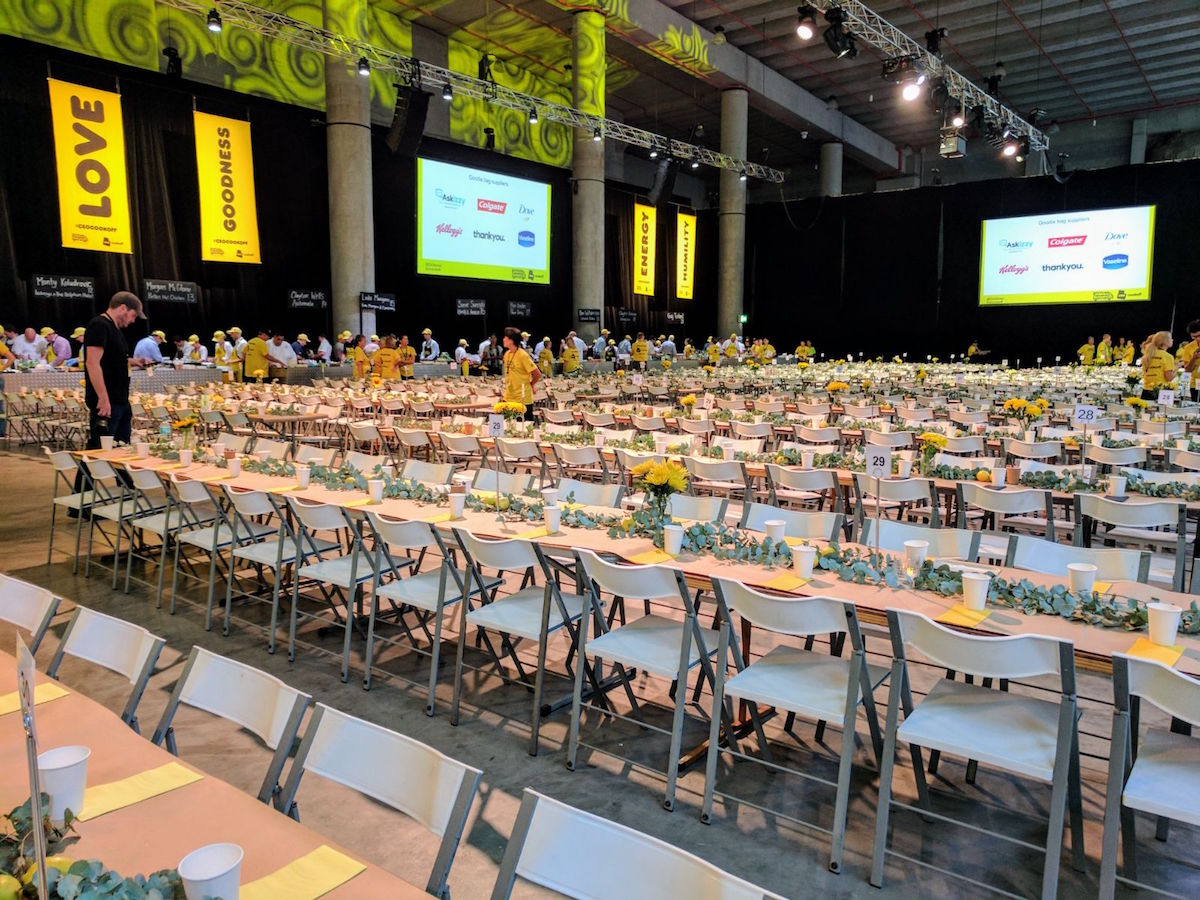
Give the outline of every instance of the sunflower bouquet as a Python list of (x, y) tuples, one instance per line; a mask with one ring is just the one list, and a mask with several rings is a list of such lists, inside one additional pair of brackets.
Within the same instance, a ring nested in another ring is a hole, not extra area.
[(834, 380), (829, 382), (826, 387), (827, 393), (834, 394), (840, 392), (844, 392), (849, 390), (849, 385), (847, 382)]
[(179, 433), (181, 448), (186, 449), (191, 448), (194, 442), (195, 430), (198, 424), (198, 419), (194, 416), (189, 416), (171, 421), (171, 427), (174, 432)]
[(688, 474), (683, 466), (672, 460), (648, 460), (637, 465), (631, 470), (634, 486), (646, 492), (648, 506), (655, 522), (661, 522), (665, 516), (666, 504), (672, 494), (685, 491), (688, 484)]
[(1136, 410), (1138, 409), (1143, 410), (1148, 408), (1149, 402), (1139, 397), (1129, 397), (1125, 399), (1125, 404)]
[(933, 460), (937, 453), (944, 449), (947, 444), (947, 436), (939, 432), (927, 431), (918, 435), (917, 440), (920, 448), (922, 473), (928, 473), (933, 468)]
[(503, 415), (507, 419), (511, 420), (524, 416), (526, 408), (524, 404), (516, 401), (500, 401), (495, 404), (492, 412)]
[(680, 406), (690, 413), (697, 403), (697, 399), (695, 394), (688, 394), (683, 396), (679, 400)]
[(1030, 400), (1016, 397), (1005, 401), (1002, 408), (1006, 415), (1019, 421), (1025, 428), (1029, 428), (1033, 423), (1042, 418), (1050, 402), (1043, 397)]

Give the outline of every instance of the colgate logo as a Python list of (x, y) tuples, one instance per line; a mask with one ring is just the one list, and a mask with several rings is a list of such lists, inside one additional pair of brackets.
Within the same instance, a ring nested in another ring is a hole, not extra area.
[(446, 234), (456, 239), (462, 233), (462, 229), (449, 223), (441, 223), (436, 226), (436, 233), (441, 234)]
[(998, 271), (998, 274), (1021, 275), (1028, 271), (1029, 266), (1010, 264), (1002, 266)]
[(505, 213), (507, 206), (506, 202), (483, 199), (481, 198), (477, 200), (477, 211), (501, 214)]
[(1077, 235), (1075, 236), (1070, 236), (1052, 237), (1048, 239), (1048, 247), (1053, 248), (1080, 246), (1084, 245), (1087, 235)]

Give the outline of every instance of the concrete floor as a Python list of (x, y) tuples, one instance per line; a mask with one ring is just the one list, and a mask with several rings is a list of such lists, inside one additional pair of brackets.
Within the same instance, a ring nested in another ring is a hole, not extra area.
[[(906, 856), (959, 871), (976, 882), (961, 881), (895, 856), (889, 858), (882, 892), (867, 884), (874, 829), (877, 778), (861, 714), (843, 872), (828, 872), (828, 836), (792, 819), (829, 827), (833, 804), (832, 788), (723, 756), (719, 786), (738, 800), (718, 797), (712, 825), (703, 825), (698, 814), (704, 786), (702, 763), (681, 775), (675, 812), (662, 809), (666, 738), (591, 714), (583, 724), (584, 739), (607, 752), (581, 750), (579, 772), (564, 768), (567, 710), (553, 714), (542, 723), (540, 755), (528, 756), (530, 694), (490, 674), (468, 673), (460, 726), (449, 725), (454, 645), (443, 656), (436, 717), (423, 714), (428, 659), (394, 646), (378, 655), (372, 690), (362, 690), (361, 642), (356, 640), (349, 684), (340, 678), (342, 632), (320, 634), (318, 621), (304, 624), (295, 662), (288, 664), (285, 641), (273, 656), (266, 652), (268, 606), (252, 602), (235, 604), (231, 637), (203, 629), (204, 583), (182, 578), (176, 615), (155, 607), (154, 571), (135, 564), (132, 592), (112, 591), (109, 571), (93, 568), (90, 579), (70, 572), (74, 526), (60, 519), (53, 559), (46, 563), (52, 470), (34, 453), (0, 452), (0, 485), (6, 513), (0, 518), (0, 569), (104, 612), (140, 623), (169, 641), (139, 710), (144, 732), (152, 731), (192, 644), (257, 666), (332, 706), (411, 736), (484, 771), (483, 784), (449, 880), (456, 898), (489, 896), (523, 788), (528, 787), (667, 841), (785, 897), (988, 896), (995, 890), (1028, 897), (1039, 893), (1042, 855), (965, 829), (894, 813), (892, 846)], [(301, 821), (365, 858), (423, 886), (437, 842), (401, 815), (351, 791), (310, 776), (300, 786)], [(965, 784), (963, 762), (945, 758), (932, 784), (937, 810), (1041, 844), (1045, 826), (1012, 813), (1045, 817), (1048, 787), (981, 770), (976, 785)], [(1059, 891), (1064, 898), (1096, 895), (1111, 686), (1107, 679), (1084, 675), (1082, 735), (1087, 868), (1077, 874), (1064, 854)], [(253, 794), (258, 788), (270, 754), (254, 737), (204, 713), (183, 709), (175, 720), (180, 752), (186, 760)], [(1188, 897), (1200, 895), (1198, 831), (1175, 825), (1169, 844), (1156, 844), (1149, 819), (1139, 821), (1141, 876)], [(774, 760), (834, 779), (841, 735), (831, 728), (820, 746), (811, 727), (800, 722), (789, 735), (778, 718), (767, 726)], [(89, 664), (67, 659), (60, 677), (115, 711), (122, 709), (129, 683)], [(659, 704), (648, 713), (652, 722), (666, 724), (666, 684), (640, 678), (634, 689)], [(705, 697), (690, 710), (685, 746), (706, 736)], [(896, 796), (904, 801), (916, 797), (906, 751), (897, 763)], [(913, 675), (919, 693), (942, 674), (927, 668)], [(44, 667), (52, 656), (58, 638), (51, 635), (37, 656)], [(53, 631), (60, 635), (73, 603), (67, 601)], [(519, 884), (516, 896), (545, 896), (542, 890)], [(0, 642), (10, 647), (13, 629), (0, 624)], [(547, 692), (569, 689), (566, 680), (550, 680)], [(875, 694), (883, 716), (887, 700), (885, 687)], [(579, 865), (607, 865), (583, 853)], [(886, 652), (886, 643), (875, 638), (868, 649)], [(397, 637), (398, 629), (381, 625), (382, 636)], [(551, 653), (560, 668), (565, 643)], [(471, 653), (468, 660), (483, 666), (484, 657)], [(874, 655), (873, 664), (888, 665), (887, 657)]]

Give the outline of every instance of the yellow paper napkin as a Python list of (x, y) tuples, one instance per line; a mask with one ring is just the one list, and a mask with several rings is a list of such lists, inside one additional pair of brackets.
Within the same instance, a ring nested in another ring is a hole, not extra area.
[(201, 780), (202, 776), (174, 761), (121, 780), (88, 788), (85, 793), (83, 812), (77, 817), (83, 821), (87, 821)]
[(228, 474), (216, 475), (201, 479), (205, 483), (210, 483), (233, 478), (233, 474)]
[(1140, 637), (1135, 642), (1126, 652), (1127, 654), (1160, 662), (1173, 668), (1184, 652), (1184, 648), (1178, 645), (1172, 646), (1166, 646), (1155, 644), (1145, 637)]
[(284, 486), (278, 486), (267, 489), (269, 493), (281, 493), (288, 492), (300, 489), (298, 485), (286, 485)]
[(371, 502), (369, 497), (368, 497), (346, 502), (341, 506), (348, 507), (357, 507), (367, 505)]
[(1112, 582), (1095, 581), (1093, 587), (1093, 591), (1097, 593), (1108, 593), (1112, 588)]
[(983, 621), (991, 614), (991, 610), (986, 609), (979, 611), (971, 610), (961, 604), (957, 604), (934, 620), (940, 623), (965, 627), (974, 627)]
[(240, 887), (239, 896), (243, 900), (275, 900), (282, 897), (291, 900), (315, 900), (352, 879), (366, 869), (365, 865), (327, 846), (323, 845), (274, 872)]
[[(48, 682), (34, 686), (34, 706), (38, 705), (69, 695), (68, 691), (55, 683)], [(20, 710), (20, 700), (18, 691), (0, 695), (0, 716)]]
[(790, 547), (802, 546), (807, 544), (817, 546), (807, 539), (798, 537), (785, 536), (784, 541)]
[(421, 520), (430, 523), (435, 523), (449, 521), (453, 518), (450, 513), (443, 513)]
[(772, 589), (782, 591), (790, 591), (808, 583), (810, 579), (803, 579), (791, 573), (783, 573), (768, 581), (762, 586)]
[(675, 557), (667, 553), (663, 550), (655, 549), (629, 558), (629, 561), (636, 564), (642, 564), (647, 565), (663, 563), (674, 559)]
[(521, 532), (516, 535), (518, 538), (531, 539), (549, 536), (550, 534), (545, 526), (540, 527)]
[(185, 468), (181, 463), (176, 463), (172, 464), (161, 466), (159, 470), (162, 471), (178, 469)]

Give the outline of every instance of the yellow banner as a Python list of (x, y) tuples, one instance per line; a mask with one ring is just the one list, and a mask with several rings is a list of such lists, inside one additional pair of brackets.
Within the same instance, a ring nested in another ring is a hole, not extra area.
[(676, 298), (681, 299), (693, 299), (696, 222), (696, 216), (680, 211), (677, 215), (676, 266)]
[(120, 253), (132, 253), (132, 236), (130, 223), (123, 124), (119, 94), (49, 79), (49, 86), (58, 182), (62, 247)]
[(249, 122), (194, 111), (194, 123), (201, 218), (202, 260), (261, 264), (256, 208)]
[(633, 293), (644, 295), (653, 295), (655, 282), (656, 227), (656, 207), (635, 203), (634, 218), (634, 264)]

